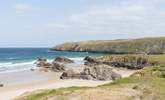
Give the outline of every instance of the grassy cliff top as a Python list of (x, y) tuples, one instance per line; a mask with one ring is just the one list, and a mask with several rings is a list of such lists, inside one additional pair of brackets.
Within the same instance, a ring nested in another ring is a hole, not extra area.
[(87, 41), (75, 42), (65, 43), (57, 46), (53, 48), (53, 50), (70, 51), (77, 51), (94, 52), (98, 52), (115, 53), (113, 54), (120, 53), (141, 53), (156, 54), (160, 54), (165, 53), (165, 37), (158, 37), (154, 38), (150, 38), (132, 39), (127, 39), (109, 40), (95, 40)]

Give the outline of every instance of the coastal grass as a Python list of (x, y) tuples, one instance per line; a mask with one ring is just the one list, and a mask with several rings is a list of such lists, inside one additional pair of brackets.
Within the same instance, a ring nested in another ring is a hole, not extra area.
[[(60, 97), (60, 100), (67, 100), (67, 96), (66, 95), (79, 92), (82, 91), (87, 91), (93, 89), (111, 90), (112, 89), (117, 88), (122, 90), (123, 88), (127, 88), (141, 92), (142, 95), (140, 96), (141, 100), (164, 100), (165, 96), (165, 66), (151, 66), (147, 67), (142, 70), (135, 73), (129, 77), (120, 79), (115, 81), (114, 82), (102, 85), (99, 86), (94, 88), (88, 87), (75, 87), (63, 88), (51, 90), (45, 90), (37, 93), (34, 92), (30, 94), (20, 97), (21, 98), (16, 100), (47, 100), (47, 98), (56, 97), (56, 96)], [(125, 100), (133, 100), (133, 98), (131, 97), (127, 97), (129, 98)]]
[(91, 87), (70, 87), (66, 88), (62, 88), (56, 89), (45, 90), (41, 90), (35, 91), (31, 93), (26, 93), (19, 97), (14, 100), (46, 100), (48, 98), (55, 96), (61, 96), (61, 98), (63, 94), (64, 95), (68, 94), (82, 90), (88, 89)]
[(126, 58), (130, 60), (133, 59), (137, 59), (135, 58), (141, 57), (147, 59), (147, 61), (152, 63), (156, 63), (160, 65), (164, 65), (165, 63), (165, 54), (163, 54), (157, 55), (159, 54), (155, 55), (151, 55), (139, 54), (117, 54), (119, 55), (113, 54), (109, 54), (111, 55), (105, 55), (101, 57), (98, 57), (97, 59), (110, 61), (115, 58), (116, 60), (120, 60), (124, 58)]
[[(114, 83), (105, 84), (98, 87), (100, 87), (104, 89), (108, 88), (112, 88), (121, 87), (121, 89), (124, 87), (131, 88), (135, 90), (139, 91), (143, 94), (141, 96), (141, 100), (164, 100), (165, 96), (165, 66), (152, 66), (148, 67), (143, 69), (143, 70), (136, 73), (129, 77), (120, 79), (113, 82)], [(129, 99), (132, 100), (134, 99)]]

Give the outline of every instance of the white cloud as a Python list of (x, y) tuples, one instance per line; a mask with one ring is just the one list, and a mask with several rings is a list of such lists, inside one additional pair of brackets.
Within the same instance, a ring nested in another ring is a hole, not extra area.
[(27, 4), (23, 4), (19, 3), (21, 4), (16, 4), (15, 6), (15, 10), (17, 14), (23, 14), (28, 12), (32, 10), (32, 6)]
[[(165, 3), (161, 1), (163, 0), (145, 0), (147, 1), (141, 0), (124, 0), (122, 1), (124, 2), (120, 1), (120, 5), (116, 5), (110, 6), (109, 5), (105, 6), (99, 5), (100, 6), (91, 7), (87, 10), (83, 12), (77, 14), (73, 14), (69, 16), (64, 20), (60, 22), (55, 24), (52, 28), (53, 29), (57, 32), (66, 33), (70, 32), (75, 33), (97, 33), (116, 34), (137, 34), (137, 36), (142, 34), (143, 35), (149, 35), (153, 34), (158, 35), (165, 34), (165, 28), (164, 30), (165, 25), (165, 21), (164, 16), (165, 18), (165, 12), (164, 14), (165, 7), (161, 9), (161, 5)], [(59, 29), (59, 26), (66, 26), (64, 27), (60, 27)]]

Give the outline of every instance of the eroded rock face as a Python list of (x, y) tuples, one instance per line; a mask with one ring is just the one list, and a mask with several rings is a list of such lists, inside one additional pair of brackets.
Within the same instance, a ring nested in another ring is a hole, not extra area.
[(74, 63), (74, 61), (65, 57), (58, 57), (53, 61), (64, 63)]
[(65, 72), (61, 75), (61, 79), (74, 79), (72, 78), (80, 79), (95, 80), (115, 80), (121, 78), (121, 75), (118, 74), (113, 71), (112, 70), (110, 66), (104, 65), (95, 65), (97, 66), (92, 66), (84, 68), (84, 69), (83, 71), (79, 73), (75, 73), (73, 70), (69, 70)]
[(96, 59), (89, 57), (91, 58), (84, 59), (87, 61), (83, 64), (90, 66), (93, 65), (91, 66), (99, 64), (103, 64), (115, 67), (121, 67), (129, 69), (135, 69), (133, 70), (137, 69), (141, 69), (150, 63), (147, 61), (147, 59), (140, 57), (133, 57), (127, 58), (129, 57), (123, 57), (119, 58), (117, 57), (111, 58), (108, 60), (100, 59), (102, 60), (98, 59)]
[(63, 72), (60, 78), (61, 79), (71, 79), (75, 77), (73, 76), (77, 73), (73, 72), (75, 71), (71, 69), (70, 70), (66, 70), (68, 71)]
[(85, 73), (93, 77), (94, 79), (99, 80), (113, 80), (121, 78), (121, 75), (118, 74), (113, 71), (111, 67), (106, 65), (101, 64), (99, 65), (85, 68), (84, 71)]
[(52, 65), (51, 69), (54, 71), (65, 71), (65, 66), (64, 65), (54, 61), (53, 63), (52, 61)]

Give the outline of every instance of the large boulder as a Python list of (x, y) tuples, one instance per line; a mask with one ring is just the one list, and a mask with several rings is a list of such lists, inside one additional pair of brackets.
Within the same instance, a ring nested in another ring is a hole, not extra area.
[(61, 74), (60, 79), (83, 79), (90, 80), (94, 79), (92, 76), (83, 72), (78, 73), (76, 72), (72, 69), (68, 70), (62, 73), (62, 76)]
[[(46, 61), (48, 60), (39, 58), (36, 62), (35, 61), (36, 66), (40, 68), (40, 70), (42, 70), (46, 72), (51, 71), (59, 72), (60, 71), (64, 71), (65, 70), (65, 66), (61, 63), (54, 61), (50, 63)], [(33, 71), (33, 69), (30, 70)]]
[(99, 80), (115, 80), (121, 78), (121, 75), (114, 72), (112, 68), (109, 66), (102, 64), (97, 65), (92, 67), (87, 67), (84, 69), (84, 73), (86, 73), (88, 75), (92, 76), (94, 79)]
[(64, 65), (54, 61), (52, 63), (52, 67), (51, 68), (52, 70), (57, 72), (61, 71), (65, 71), (65, 66)]
[(55, 57), (57, 58), (53, 61), (64, 63), (74, 63), (74, 61), (68, 58), (64, 57)]
[(68, 70), (62, 73), (62, 76), (61, 74), (60, 79), (70, 79), (74, 78), (75, 73), (74, 70), (70, 69), (71, 70)]
[(60, 78), (63, 79), (74, 79), (72, 78), (80, 79), (95, 80), (115, 80), (121, 78), (121, 75), (114, 72), (111, 67), (107, 65), (100, 64), (98, 65), (87, 67), (85, 67), (83, 71), (79, 73), (76, 73), (76, 72), (72, 70), (67, 70), (69, 71), (63, 72), (63, 73)]
[(84, 65), (91, 66), (98, 65), (96, 64), (101, 64), (102, 62), (96, 60), (96, 59), (89, 56), (86, 56), (84, 59), (85, 63), (84, 61)]
[(91, 62), (96, 62), (95, 59), (89, 56), (87, 56), (83, 59), (86, 61)]
[(37, 67), (39, 67), (50, 68), (52, 66), (51, 63), (49, 63), (48, 64), (47, 59), (45, 59), (39, 58), (35, 63)]

